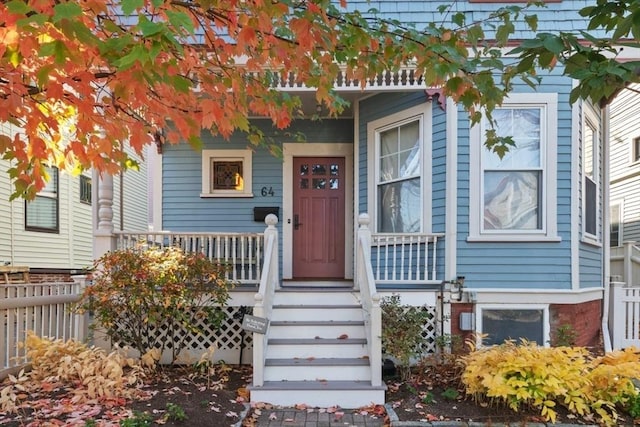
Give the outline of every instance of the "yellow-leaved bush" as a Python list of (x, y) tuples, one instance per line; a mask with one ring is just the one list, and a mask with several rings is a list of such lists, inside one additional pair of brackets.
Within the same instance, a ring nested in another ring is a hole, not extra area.
[(87, 346), (79, 341), (42, 338), (29, 331), (25, 343), (28, 361), (31, 365), (31, 371), (22, 374), (17, 378), (10, 378), (10, 384), (1, 390), (0, 411), (12, 411), (16, 409), (17, 401), (21, 393), (27, 393), (56, 386), (73, 386), (76, 401), (121, 398), (133, 398), (140, 392), (139, 387), (145, 375), (143, 369), (138, 361), (124, 356), (116, 351), (108, 353), (101, 349)]
[(498, 346), (475, 349), (462, 359), (466, 366), (461, 377), (467, 392), (477, 400), (504, 403), (515, 411), (527, 407), (538, 408), (545, 420), (555, 422), (557, 416), (556, 405), (564, 405), (570, 412), (584, 416), (595, 415), (600, 423), (607, 425), (615, 424), (618, 416), (615, 405), (624, 406), (626, 401), (638, 393), (631, 380), (640, 377), (640, 359), (638, 350), (634, 348), (613, 352), (601, 357), (593, 357), (589, 351), (580, 347), (541, 347), (534, 343), (524, 341), (519, 344), (508, 342)]

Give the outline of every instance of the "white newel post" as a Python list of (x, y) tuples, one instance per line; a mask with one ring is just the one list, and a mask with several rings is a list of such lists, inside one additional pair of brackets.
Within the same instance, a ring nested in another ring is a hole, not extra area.
[(626, 284), (623, 282), (610, 282), (610, 292), (609, 325), (613, 350), (621, 349), (624, 345), (623, 343), (626, 338), (626, 313), (627, 311), (624, 306), (627, 303), (623, 301)]
[[(362, 277), (359, 275), (366, 274), (361, 260), (370, 257), (371, 249), (371, 232), (369, 227), (370, 221), (370, 216), (366, 213), (361, 213), (358, 218), (358, 222), (359, 226), (357, 234), (358, 242), (363, 241), (362, 245), (358, 243), (356, 245), (356, 261), (358, 264), (355, 269), (355, 276), (354, 285), (355, 289), (359, 289), (359, 282)], [(362, 250), (362, 254), (358, 252)]]
[[(255, 300), (253, 312), (254, 316), (270, 319), (274, 296), (276, 287), (280, 288), (278, 237), (278, 231), (276, 227), (278, 219), (274, 214), (268, 214), (265, 220), (267, 227), (264, 233), (264, 265), (259, 289), (254, 298)], [(253, 333), (253, 386), (260, 387), (264, 385), (264, 369), (267, 341), (267, 334)]]
[(106, 253), (116, 248), (116, 244), (114, 232), (113, 217), (113, 176), (106, 174), (98, 178), (97, 216), (95, 216), (97, 224), (94, 230), (93, 255), (96, 260)]
[(633, 263), (632, 258), (633, 254), (633, 250), (636, 243), (635, 241), (625, 241), (624, 244), (624, 265), (623, 263), (624, 274), (623, 278), (628, 287), (633, 285)]
[[(95, 224), (93, 238), (93, 258), (98, 259), (108, 252), (116, 249), (116, 238), (114, 234), (113, 215), (113, 177), (109, 174), (98, 176), (94, 172), (94, 182), (98, 182), (97, 190), (97, 199), (95, 204), (97, 211), (97, 216), (94, 211), (94, 216)], [(93, 339), (93, 344), (98, 347), (110, 350), (111, 346), (110, 340), (102, 330), (98, 328), (94, 330)]]

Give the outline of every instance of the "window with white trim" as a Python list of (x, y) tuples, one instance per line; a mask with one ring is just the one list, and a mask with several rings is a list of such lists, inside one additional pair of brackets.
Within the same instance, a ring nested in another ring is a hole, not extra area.
[(622, 226), (623, 228), (622, 219), (622, 202), (612, 202), (610, 206), (610, 247), (618, 247), (622, 245), (622, 231), (623, 233)]
[(426, 223), (425, 212), (430, 212), (431, 189), (425, 182), (425, 176), (431, 176), (427, 172), (431, 165), (429, 161), (430, 151), (430, 121), (426, 112), (430, 111), (430, 107), (421, 105), (368, 124), (368, 134), (371, 151), (375, 154), (369, 158), (376, 163), (369, 166), (374, 172), (374, 181), (369, 183), (371, 188), (369, 212), (375, 213), (375, 231), (382, 233), (414, 233), (427, 232), (431, 225)]
[(582, 217), (583, 229), (583, 236), (588, 239), (599, 240), (598, 232), (599, 212), (599, 182), (600, 172), (599, 161), (600, 133), (597, 119), (591, 111), (587, 110), (583, 119), (582, 146), (582, 168), (583, 184), (582, 205), (583, 213)]
[(469, 240), (509, 240), (513, 238), (531, 240), (557, 239), (555, 200), (556, 196), (557, 106), (557, 96), (553, 94), (514, 94), (493, 112), (497, 136), (512, 137), (515, 143), (502, 158), (485, 147), (485, 133), (489, 126), (486, 120), (472, 129), (471, 139), (470, 192), (471, 209)]
[(48, 177), (48, 180), (44, 188), (36, 194), (33, 200), (25, 202), (25, 230), (54, 233), (59, 232), (59, 174), (57, 168), (45, 166), (45, 170)]
[(84, 175), (79, 175), (79, 198), (81, 203), (92, 205), (92, 178)]
[(631, 150), (631, 163), (640, 162), (640, 137), (636, 137), (632, 139)]
[(249, 150), (202, 150), (202, 186), (201, 197), (253, 197), (252, 190), (252, 152)]
[(488, 305), (478, 304), (476, 308), (476, 324), (482, 337), (482, 345), (494, 345), (501, 344), (508, 340), (519, 342), (523, 339), (536, 343), (541, 346), (547, 346), (550, 340), (549, 315), (548, 305), (544, 304), (518, 305)]

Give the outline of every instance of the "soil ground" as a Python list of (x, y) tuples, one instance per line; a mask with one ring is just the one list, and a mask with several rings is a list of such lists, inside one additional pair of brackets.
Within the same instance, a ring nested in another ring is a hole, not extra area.
[[(73, 405), (73, 387), (65, 387), (21, 396), (21, 409), (15, 413), (0, 413), (0, 426), (111, 426), (124, 425), (130, 427), (150, 425), (183, 426), (232, 426), (239, 422), (249, 396), (247, 386), (251, 380), (251, 368), (246, 366), (216, 367), (209, 377), (186, 368), (164, 368), (149, 376), (147, 382), (141, 388), (141, 399), (134, 401), (91, 402)], [(534, 409), (515, 412), (506, 407), (477, 402), (465, 395), (464, 390), (457, 380), (458, 376), (455, 365), (445, 366), (422, 367), (408, 382), (387, 376), (386, 381), (389, 388), (386, 399), (401, 421), (471, 421), (489, 424), (502, 423), (544, 422)], [(260, 405), (250, 411), (243, 424), (245, 427), (256, 426), (257, 413), (273, 410), (270, 405)], [(576, 417), (561, 411), (557, 422), (576, 424), (594, 424), (594, 420)], [(382, 406), (360, 408), (358, 412), (385, 419)], [(623, 416), (618, 424), (633, 425), (633, 420)], [(319, 411), (342, 411), (342, 408), (327, 408)], [(302, 410), (312, 410), (301, 404)]]

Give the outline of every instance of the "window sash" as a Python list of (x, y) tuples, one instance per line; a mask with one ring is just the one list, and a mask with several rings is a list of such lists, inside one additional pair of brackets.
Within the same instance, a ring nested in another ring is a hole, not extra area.
[(584, 234), (592, 238), (597, 238), (598, 234), (599, 208), (598, 198), (599, 194), (599, 180), (600, 170), (598, 152), (600, 144), (599, 133), (598, 127), (593, 124), (596, 119), (589, 114), (584, 117), (582, 148), (583, 176), (583, 192), (582, 196), (583, 200), (583, 213), (582, 217)]
[(621, 236), (622, 232), (621, 227), (622, 227), (621, 220), (621, 211), (622, 211), (620, 203), (616, 203), (610, 205), (610, 247), (616, 247), (621, 246)]
[(422, 229), (423, 217), (423, 193), (422, 188), (423, 150), (422, 117), (412, 117), (401, 122), (376, 130), (377, 152), (377, 232), (412, 233), (419, 233)]
[[(543, 120), (545, 116), (543, 107), (535, 105), (516, 105), (502, 107), (493, 112), (496, 123), (496, 131), (499, 136), (512, 136), (516, 144), (502, 158), (483, 146), (480, 159), (482, 199), (481, 204), (481, 232), (490, 234), (509, 232), (539, 232), (544, 230), (545, 194), (544, 170), (546, 142), (544, 132), (545, 124)], [(483, 137), (489, 123), (484, 119), (481, 131)]]
[(25, 229), (33, 231), (42, 231), (57, 232), (59, 229), (59, 217), (58, 213), (59, 205), (59, 183), (58, 168), (45, 167), (50, 179), (43, 189), (35, 196), (33, 200), (25, 202)]

